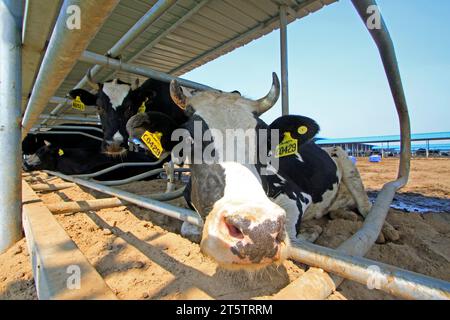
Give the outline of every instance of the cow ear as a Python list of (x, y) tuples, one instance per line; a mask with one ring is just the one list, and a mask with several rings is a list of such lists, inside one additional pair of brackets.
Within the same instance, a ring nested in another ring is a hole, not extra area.
[(270, 129), (278, 129), (280, 134), (280, 139), (284, 139), (285, 133), (289, 132), (291, 135), (291, 137), (298, 140), (299, 145), (303, 144), (313, 139), (316, 134), (320, 131), (319, 125), (312, 119), (307, 117), (295, 115), (289, 115), (287, 116), (283, 116), (277, 119), (270, 125)]
[(96, 105), (97, 95), (95, 95), (85, 90), (81, 89), (74, 89), (69, 92), (70, 97), (74, 99), (77, 97), (80, 97), (80, 100), (86, 105)]
[(133, 85), (131, 86), (131, 90), (135, 91), (136, 90), (139, 88), (140, 84), (139, 78), (136, 78), (136, 79)]

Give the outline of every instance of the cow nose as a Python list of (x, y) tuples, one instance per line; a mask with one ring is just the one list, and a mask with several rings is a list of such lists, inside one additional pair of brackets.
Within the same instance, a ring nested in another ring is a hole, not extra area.
[(264, 235), (280, 241), (284, 240), (284, 229), (285, 217), (283, 216), (268, 218), (263, 220), (257, 221), (250, 216), (247, 217), (239, 215), (232, 215), (230, 216), (225, 216), (224, 221), (228, 231), (229, 235), (233, 238), (242, 239), (246, 236), (251, 236), (257, 234), (259, 238)]

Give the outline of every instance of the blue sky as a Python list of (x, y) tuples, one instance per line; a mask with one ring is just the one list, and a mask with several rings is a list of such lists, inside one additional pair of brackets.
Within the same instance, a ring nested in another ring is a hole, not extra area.
[[(397, 134), (399, 130), (393, 102), (378, 52), (369, 34), (349, 0), (342, 0), (288, 25), (289, 56), (290, 113), (313, 117), (321, 127), (320, 136), (331, 138)], [(409, 108), (413, 133), (450, 131), (450, 35), (448, 23), (450, 15), (450, 0), (377, 0), (394, 42)], [(276, 71), (280, 76), (279, 49), (279, 30), (272, 33), (182, 76), (227, 91), (238, 90), (249, 98), (260, 98), (269, 90), (271, 82), (271, 72)], [(280, 100), (273, 109), (262, 117), (269, 123), (281, 114)]]

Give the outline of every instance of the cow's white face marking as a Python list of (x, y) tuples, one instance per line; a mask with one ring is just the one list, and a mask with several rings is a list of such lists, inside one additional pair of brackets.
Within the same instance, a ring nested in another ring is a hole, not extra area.
[(115, 110), (121, 105), (128, 94), (130, 92), (131, 86), (126, 84), (119, 84), (117, 83), (117, 79), (115, 79), (111, 82), (105, 82), (103, 86), (103, 91), (109, 98), (113, 109)]
[(24, 158), (26, 164), (30, 166), (36, 166), (41, 164), (41, 159), (35, 154), (31, 154), (33, 155), (28, 155), (27, 158)]
[(305, 162), (304, 161), (300, 154), (298, 153), (295, 154), (297, 160), (301, 162)]
[[(215, 144), (215, 148), (219, 159), (224, 162), (231, 161), (238, 161), (238, 159), (246, 159), (248, 163), (256, 163), (257, 149), (252, 147), (257, 146), (257, 136), (256, 131), (257, 121), (252, 113), (253, 108), (252, 101), (241, 97), (235, 94), (224, 94), (218, 95), (214, 93), (206, 92), (202, 92), (190, 98), (190, 104), (194, 106), (195, 114), (202, 118), (208, 126)], [(246, 135), (246, 143), (240, 143), (237, 141), (226, 141), (228, 140), (242, 137), (242, 135)], [(230, 145), (234, 150), (226, 150)], [(233, 130), (235, 130), (236, 137), (232, 136)]]
[(118, 143), (122, 143), (124, 141), (124, 137), (121, 135), (119, 131), (118, 131), (114, 134), (113, 139), (113, 141)]

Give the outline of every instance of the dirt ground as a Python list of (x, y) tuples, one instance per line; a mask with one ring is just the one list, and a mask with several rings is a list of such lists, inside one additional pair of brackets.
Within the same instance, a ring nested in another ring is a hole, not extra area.
[[(289, 261), (278, 267), (254, 273), (233, 273), (218, 269), (214, 262), (200, 253), (199, 246), (178, 235), (181, 223), (170, 218), (131, 205), (126, 207), (66, 215), (56, 215), (57, 219), (90, 262), (103, 277), (108, 285), (120, 299), (250, 299), (272, 295), (303, 274), (304, 270), (302, 266)], [(445, 280), (450, 282), (450, 213), (417, 214), (391, 210), (387, 219), (402, 235), (398, 241), (375, 245), (366, 257)], [(0, 256), (0, 299), (37, 299), (25, 238)], [(428, 160), (412, 160), (411, 182), (402, 192), (417, 193), (450, 201), (450, 161), (435, 159)], [(359, 159), (358, 164), (366, 189), (377, 190), (386, 182), (396, 176), (397, 159), (384, 159), (382, 163), (370, 163), (365, 159)], [(324, 246), (335, 247), (352, 235), (361, 226), (362, 221), (322, 218), (318, 222), (325, 229), (316, 243)], [(346, 280), (330, 299), (393, 299), (393, 297)], [(78, 186), (56, 192), (39, 194), (45, 203), (92, 199), (106, 197)], [(121, 188), (143, 195), (164, 191), (164, 181), (132, 183)], [(177, 199), (170, 203), (185, 207), (184, 199)], [(59, 178), (51, 181), (58, 182)]]

